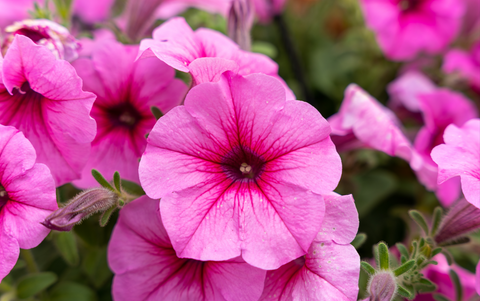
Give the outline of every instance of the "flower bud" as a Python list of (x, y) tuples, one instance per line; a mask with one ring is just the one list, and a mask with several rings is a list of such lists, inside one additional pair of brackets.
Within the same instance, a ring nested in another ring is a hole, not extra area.
[(228, 21), (228, 33), (229, 37), (237, 43), (242, 50), (250, 51), (251, 46), (251, 42), (250, 31), (253, 23), (254, 13), (254, 9), (251, 0), (233, 0), (232, 5), (229, 12)]
[(112, 191), (102, 187), (103, 188), (95, 188), (88, 190), (82, 192), (73, 198), (68, 204), (49, 215), (42, 224), (49, 229), (60, 231), (70, 231), (74, 225), (79, 223), (84, 219), (97, 212), (102, 212), (118, 204), (119, 198), (118, 194)]
[(13, 40), (16, 34), (25, 35), (38, 45), (46, 46), (58, 59), (63, 59), (69, 61), (75, 60), (78, 56), (78, 51), (82, 45), (69, 33), (68, 29), (52, 21), (43, 19), (36, 19), (34, 20), (25, 20), (20, 22), (16, 22), (12, 25), (5, 28), (6, 36), (1, 50), (4, 56)]
[(377, 273), (371, 277), (368, 288), (368, 293), (371, 295), (365, 300), (376, 301), (391, 301), (393, 298), (397, 290), (397, 286), (395, 278), (392, 272), (388, 271), (383, 271)]
[(445, 244), (473, 231), (480, 228), (480, 209), (474, 206), (463, 198), (453, 204), (441, 223), (437, 234), (434, 238), (437, 244)]

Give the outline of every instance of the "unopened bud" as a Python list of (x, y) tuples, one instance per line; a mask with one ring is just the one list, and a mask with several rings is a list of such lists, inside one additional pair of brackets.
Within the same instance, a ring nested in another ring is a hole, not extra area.
[(28, 37), (36, 44), (47, 47), (58, 59), (63, 59), (69, 61), (75, 60), (78, 56), (78, 51), (82, 45), (71, 35), (67, 28), (49, 20), (43, 19), (36, 19), (34, 20), (25, 20), (20, 22), (16, 22), (12, 25), (5, 28), (6, 36), (1, 50), (3, 55), (5, 55), (11, 43), (13, 42), (15, 35), (20, 34)]
[(103, 188), (95, 188), (88, 190), (82, 192), (76, 196), (67, 204), (63, 207), (57, 210), (47, 217), (42, 223), (46, 227), (53, 230), (62, 231), (70, 231), (74, 225), (79, 223), (84, 219), (95, 213), (104, 211), (118, 204), (119, 198), (118, 194), (112, 191), (102, 187)]
[(392, 272), (388, 271), (383, 271), (377, 273), (371, 277), (368, 288), (369, 298), (365, 300), (374, 301), (391, 301), (393, 298), (397, 290), (397, 286), (395, 278)]
[(441, 223), (437, 235), (433, 238), (437, 244), (445, 244), (453, 241), (475, 230), (480, 228), (480, 209), (463, 199), (461, 199), (453, 204)]
[(251, 42), (250, 31), (253, 24), (254, 14), (254, 9), (251, 0), (233, 0), (232, 5), (229, 12), (228, 21), (228, 31), (229, 37), (237, 43), (242, 50), (250, 51), (251, 46)]

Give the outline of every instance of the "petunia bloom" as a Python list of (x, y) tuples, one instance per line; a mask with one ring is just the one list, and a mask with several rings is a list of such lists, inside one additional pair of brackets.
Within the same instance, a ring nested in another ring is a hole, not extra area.
[(34, 148), (21, 132), (13, 127), (0, 125), (0, 281), (8, 274), (17, 261), (19, 254), (19, 248), (28, 249), (36, 247), (47, 235), (50, 231), (39, 223), (53, 211), (57, 209), (55, 183), (47, 167), (43, 164), (35, 163), (36, 156)]
[[(475, 275), (468, 271), (454, 264), (451, 267), (442, 253), (434, 257), (433, 260), (437, 261), (439, 265), (429, 265), (426, 269), (422, 270), (422, 274), (428, 279), (437, 285), (438, 289), (435, 293), (441, 294), (451, 300), (455, 300), (456, 296), (455, 286), (451, 280), (448, 270), (453, 269), (459, 277), (461, 285), (463, 289), (463, 300), (467, 301), (468, 300), (476, 295), (475, 290)], [(413, 301), (435, 301), (432, 294), (419, 294)]]
[(387, 89), (390, 97), (389, 105), (393, 107), (403, 106), (410, 111), (415, 112), (420, 112), (420, 106), (419, 95), (435, 91), (437, 88), (433, 82), (428, 77), (417, 71), (409, 71), (403, 74), (394, 81), (388, 85)]
[(260, 21), (264, 23), (269, 21), (274, 17), (277, 15), (281, 14), (282, 11), (287, 1), (285, 0), (252, 0), (254, 4), (256, 13)]
[(75, 61), (73, 65), (84, 82), (84, 89), (97, 95), (91, 114), (97, 123), (97, 135), (92, 144), (92, 150), (86, 166), (83, 170), (81, 179), (73, 182), (77, 186), (86, 188), (98, 185), (91, 174), (92, 167), (98, 170), (110, 181), (115, 171), (119, 171), (122, 178), (139, 183), (138, 172), (138, 161), (145, 149), (147, 142), (145, 136), (153, 127), (156, 121), (155, 117), (150, 110), (152, 106), (159, 108), (163, 114), (181, 103), (188, 87), (180, 80), (174, 78), (175, 70), (164, 63), (155, 58), (142, 59), (135, 62), (138, 51), (138, 46), (129, 46), (113, 41), (98, 42), (92, 53), (90, 58), (81, 58)]
[(70, 33), (67, 28), (49, 20), (39, 19), (34, 20), (24, 20), (7, 27), (5, 31), (7, 34), (2, 46), (2, 54), (4, 55), (17, 34), (23, 35), (28, 37), (37, 44), (44, 46), (51, 50), (57, 59), (64, 59), (68, 61), (74, 61), (78, 56), (78, 51), (80, 48), (80, 44)]
[(453, 124), (447, 127), (443, 137), (445, 144), (441, 144), (435, 147), (432, 152), (432, 158), (438, 165), (439, 170), (438, 177), (438, 183), (442, 183), (451, 178), (459, 176), (461, 180), (462, 190), (466, 200), (478, 208), (480, 208), (480, 119), (471, 119), (462, 126), (460, 128)]
[(63, 60), (57, 60), (54, 55), (46, 47), (37, 45), (28, 38), (22, 35), (16, 35), (6, 54), (4, 59), (0, 57), (1, 72), (0, 85), (0, 124), (11, 125), (22, 131), (35, 148), (38, 162), (46, 164), (51, 171), (58, 186), (71, 181), (80, 177), (81, 171), (87, 161), (91, 141), (95, 138), (96, 128), (95, 122), (89, 114), (96, 95), (82, 91), (82, 82), (71, 65)]
[(466, 79), (469, 84), (475, 89), (480, 90), (480, 41), (478, 41), (471, 49), (469, 52), (458, 49), (452, 49), (445, 55), (444, 59), (444, 63), (441, 69), (446, 73), (458, 73), (462, 78)]
[(18, 21), (29, 18), (29, 11), (33, 10), (34, 6), (33, 4), (36, 0), (20, 0), (16, 1), (6, 0), (0, 0), (0, 29), (4, 29), (6, 26), (10, 25), (15, 22)]
[(379, 45), (387, 57), (393, 60), (410, 60), (414, 58), (422, 52), (430, 54), (436, 54), (443, 50), (455, 37), (460, 30), (462, 18), (465, 10), (463, 1), (453, 0), (360, 0), (365, 17), (367, 25), (375, 32)]
[(119, 218), (115, 226), (108, 248), (108, 260), (111, 268), (115, 274), (112, 291), (114, 299), (118, 301), (127, 300), (188, 300), (211, 301), (234, 301), (239, 300), (250, 301), (257, 301), (262, 291), (265, 275), (264, 271), (249, 265), (240, 258), (236, 258), (226, 261), (200, 261), (178, 257), (163, 225), (158, 202), (145, 196), (128, 204), (121, 210)]
[(148, 138), (148, 145), (141, 159), (139, 171), (141, 184), (149, 197), (162, 200), (160, 207), (165, 227), (179, 256), (203, 260), (226, 260), (240, 255), (251, 265), (265, 269), (274, 269), (306, 253), (320, 228), (323, 217), (324, 205), (322, 194), (331, 192), (337, 186), (341, 173), (341, 161), (329, 136), (330, 128), (327, 122), (316, 109), (305, 102), (286, 100), (285, 91), (280, 82), (274, 78), (263, 74), (252, 74), (244, 77), (227, 72), (227, 77), (218, 82), (200, 84), (191, 89), (185, 100), (185, 105), (175, 108), (158, 120)]
[[(232, 40), (220, 33), (210, 29), (203, 28), (193, 31), (184, 19), (180, 17), (176, 17), (164, 23), (153, 31), (153, 39), (143, 39), (140, 45), (140, 51), (142, 57), (147, 57), (154, 56), (176, 69), (183, 72), (190, 72), (193, 78), (195, 85), (207, 81), (218, 81), (222, 73), (226, 71), (232, 71), (237, 72), (242, 75), (246, 75), (254, 73), (262, 73), (273, 76), (280, 80), (277, 64), (265, 55), (243, 51)], [(211, 75), (209, 80), (205, 80), (197, 71), (208, 69)], [(286, 90), (289, 99), (295, 99), (294, 95), (282, 80)]]
[(103, 21), (107, 19), (110, 15), (112, 7), (115, 1), (113, 0), (73, 0), (73, 14), (80, 17), (84, 22), (90, 23), (94, 23)]
[(335, 300), (348, 300), (353, 301), (357, 300), (358, 290), (358, 282), (360, 270), (360, 258), (357, 252), (350, 243), (355, 237), (359, 226), (358, 214), (351, 195), (343, 196), (332, 194), (325, 197), (325, 217), (320, 231), (310, 247), (307, 254), (273, 271), (268, 271), (264, 291), (260, 300), (318, 300), (322, 301)]

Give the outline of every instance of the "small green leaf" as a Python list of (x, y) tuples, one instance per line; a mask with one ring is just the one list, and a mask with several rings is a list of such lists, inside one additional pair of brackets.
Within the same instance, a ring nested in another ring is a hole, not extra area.
[(409, 213), (410, 217), (417, 223), (417, 225), (421, 227), (425, 234), (426, 235), (430, 234), (429, 233), (429, 229), (424, 217), (419, 211), (415, 210), (410, 210)]
[(401, 286), (398, 286), (398, 288), (397, 293), (402, 296), (410, 300), (413, 299), (413, 296), (408, 290)]
[(362, 261), (361, 264), (361, 266), (368, 274), (373, 275), (375, 274), (375, 270), (368, 262)]
[(425, 293), (426, 292), (432, 292), (436, 290), (437, 288), (435, 284), (429, 280), (425, 278), (420, 278), (419, 283), (420, 284), (423, 286), (416, 288), (421, 292)]
[(463, 289), (458, 275), (454, 270), (450, 269), (449, 272), (449, 274), (453, 284), (454, 284), (456, 294), (456, 301), (462, 301), (463, 299)]
[(84, 285), (72, 282), (61, 282), (53, 288), (49, 295), (49, 301), (96, 301), (97, 299), (95, 292), (88, 287)]
[(103, 187), (110, 190), (115, 192), (115, 190), (107, 180), (102, 176), (100, 172), (95, 169), (92, 169), (91, 174), (92, 172), (92, 175), (99, 184)]
[(367, 238), (367, 235), (364, 233), (358, 233), (355, 238), (351, 243), (356, 249), (360, 248), (365, 242)]
[(431, 256), (432, 258), (438, 254), (442, 252), (443, 249), (441, 247), (437, 247), (439, 248), (434, 248), (436, 249), (432, 250)]
[(59, 232), (54, 234), (54, 244), (64, 260), (71, 266), (76, 266), (79, 261), (79, 255), (75, 238), (74, 232)]
[(413, 249), (412, 253), (411, 258), (415, 258), (417, 255), (418, 245), (417, 241), (413, 241), (412, 243)]
[(41, 272), (43, 273), (30, 274), (21, 279), (17, 287), (17, 296), (22, 299), (28, 298), (33, 296), (47, 288), (51, 285), (56, 282), (58, 278), (56, 274), (52, 272)]
[(99, 222), (101, 227), (107, 226), (106, 225), (112, 214), (117, 208), (117, 206), (113, 206), (111, 207), (102, 213), (101, 217)]
[(113, 176), (114, 183), (115, 187), (119, 193), (120, 191), (121, 193), (121, 182), (120, 175), (118, 171), (115, 171), (114, 175)]
[(453, 256), (446, 250), (444, 248), (441, 253), (445, 256), (449, 265), (452, 265), (454, 262)]
[(138, 197), (145, 195), (145, 191), (143, 190), (141, 186), (133, 182), (122, 179), (121, 181), (121, 185), (124, 191), (125, 191), (130, 194), (136, 196), (140, 196)]
[(443, 209), (439, 206), (434, 209), (432, 224), (432, 227), (430, 232), (430, 236), (433, 237), (434, 237), (438, 230), (440, 225), (443, 214)]
[(407, 258), (406, 257), (402, 255), (401, 258), (401, 264), (405, 264), (403, 263), (407, 262)]
[(452, 301), (443, 295), (439, 294), (438, 294), (434, 294), (433, 297), (435, 300), (440, 301)]
[(415, 260), (412, 259), (401, 265), (401, 266), (394, 270), (394, 275), (397, 277), (403, 274), (411, 269), (415, 264)]
[(405, 258), (409, 258), (409, 254), (408, 250), (405, 245), (401, 243), (397, 243), (396, 246), (401, 255), (405, 257)]
[(158, 107), (153, 106), (150, 108), (152, 113), (156, 119), (157, 120), (163, 116), (164, 115)]
[(380, 269), (384, 270), (388, 270), (389, 268), (389, 254), (387, 245), (384, 243), (379, 243), (378, 246), (379, 264)]

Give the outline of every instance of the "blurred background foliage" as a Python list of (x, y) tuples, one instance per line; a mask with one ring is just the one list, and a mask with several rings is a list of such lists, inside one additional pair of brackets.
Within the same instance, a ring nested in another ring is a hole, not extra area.
[[(307, 101), (317, 108), (326, 118), (337, 112), (342, 101), (345, 88), (351, 83), (356, 83), (384, 104), (388, 101), (386, 86), (394, 80), (403, 66), (399, 63), (387, 61), (378, 47), (372, 32), (365, 27), (358, 0), (290, 0), (282, 16), (267, 24), (256, 24), (252, 31), (252, 50), (268, 55), (279, 64), (279, 72), (300, 100)], [(75, 228), (72, 232), (52, 232), (38, 247), (31, 250), (23, 250), (14, 270), (0, 283), (0, 301), (16, 300), (11, 293), (13, 287), (17, 287), (18, 295), (23, 300), (80, 301), (111, 301), (111, 287), (113, 276), (107, 264), (107, 245), (118, 215), (116, 212), (106, 227), (102, 228), (98, 225), (99, 215), (94, 215)], [(417, 209), (429, 217), (439, 203), (434, 194), (426, 190), (417, 180), (408, 163), (376, 151), (363, 149), (341, 154), (344, 167), (342, 179), (336, 191), (341, 194), (353, 194), (360, 217), (360, 231), (368, 235), (366, 241), (358, 250), (362, 259), (372, 258), (372, 245), (384, 240), (391, 247), (397, 242), (406, 242), (421, 234), (408, 216), (408, 210)], [(458, 264), (473, 273), (480, 254), (480, 233), (475, 233), (470, 243), (448, 249)], [(221, 16), (190, 8), (183, 15), (193, 28), (207, 27), (226, 33), (226, 20)], [(441, 57), (434, 57), (425, 72), (439, 85), (449, 84), (440, 71)], [(66, 202), (80, 191), (68, 184), (58, 188), (58, 200)], [(469, 96), (478, 106), (480, 97), (464, 87), (453, 87)], [(125, 1), (121, 0), (115, 4), (115, 11), (121, 11)], [(366, 286), (366, 278), (362, 271), (361, 288)], [(296, 53), (297, 58), (292, 58), (292, 51)]]

